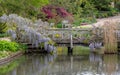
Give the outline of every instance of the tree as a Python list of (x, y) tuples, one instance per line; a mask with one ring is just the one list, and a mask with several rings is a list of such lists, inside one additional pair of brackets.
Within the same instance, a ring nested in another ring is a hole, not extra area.
[(31, 18), (32, 17), (36, 17), (39, 11), (39, 7), (40, 8), (43, 6), (48, 4), (50, 2), (47, 0), (0, 0), (0, 7), (1, 5), (0, 11), (4, 11), (4, 13), (9, 14), (14, 13), (18, 14), (22, 16)]
[(56, 24), (60, 22), (61, 22), (61, 20), (65, 19), (69, 21), (69, 22), (73, 22), (73, 18), (72, 14), (68, 13), (64, 8), (51, 5), (47, 5), (49, 6), (45, 6), (42, 8), (42, 12), (46, 15), (44, 16), (48, 19), (46, 20), (49, 21), (53, 20)]
[(94, 9), (94, 5), (90, 3), (93, 3), (88, 0), (66, 0), (68, 1), (64, 0), (50, 0), (51, 4), (53, 5), (62, 7), (66, 9), (67, 11), (72, 13), (73, 14), (75, 15), (73, 16), (78, 16), (79, 17), (83, 16), (84, 12), (85, 14), (94, 13), (93, 11), (96, 9)]
[(112, 1), (113, 0), (90, 0), (94, 5), (97, 10), (102, 11), (109, 11), (111, 7), (110, 5)]

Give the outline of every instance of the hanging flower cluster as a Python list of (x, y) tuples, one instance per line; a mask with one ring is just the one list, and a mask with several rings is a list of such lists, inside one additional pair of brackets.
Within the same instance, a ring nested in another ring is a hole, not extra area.
[[(50, 41), (51, 39), (46, 36), (44, 35), (46, 35), (44, 31), (45, 31), (45, 28), (49, 26), (49, 23), (45, 22), (42, 22), (40, 19), (33, 22), (32, 20), (25, 18), (22, 17), (15, 14), (11, 14), (7, 16), (7, 15), (4, 14), (4, 15), (0, 17), (0, 22), (4, 23), (8, 23), (7, 24), (9, 28), (10, 29), (6, 32), (10, 35), (11, 35), (12, 39), (17, 41), (20, 42), (26, 43), (30, 43), (33, 44), (31, 45), (35, 47), (39, 47), (40, 42), (41, 43), (44, 43)], [(52, 48), (52, 50), (49, 48), (46, 49), (45, 47), (45, 49), (49, 51), (49, 52), (53, 50), (55, 48)], [(49, 47), (54, 47), (50, 45), (51, 46), (44, 44)], [(51, 50), (48, 50), (49, 49)]]

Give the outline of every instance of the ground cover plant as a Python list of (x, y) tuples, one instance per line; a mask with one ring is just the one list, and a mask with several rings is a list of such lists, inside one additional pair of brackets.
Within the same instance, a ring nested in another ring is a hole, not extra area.
[(15, 42), (8, 41), (4, 40), (0, 40), (0, 58), (6, 57), (18, 51), (24, 51), (27, 47), (27, 46), (20, 44), (19, 44)]

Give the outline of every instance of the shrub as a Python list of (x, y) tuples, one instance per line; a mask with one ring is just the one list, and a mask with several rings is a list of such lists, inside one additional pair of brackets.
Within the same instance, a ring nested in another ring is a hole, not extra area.
[(62, 28), (62, 23), (59, 23), (55, 26), (57, 26), (57, 28)]
[(48, 6), (44, 6), (41, 11), (46, 15), (44, 16), (48, 19), (46, 19), (49, 23), (50, 21), (48, 20), (52, 20), (55, 22), (53, 23), (57, 23), (56, 24), (60, 22), (64, 19), (70, 20), (68, 21), (71, 22), (73, 21), (73, 17), (71, 13), (67, 12), (68, 11), (64, 9), (64, 8), (52, 5), (46, 5)]
[(0, 51), (10, 51), (14, 52), (22, 49), (25, 49), (24, 46), (21, 45), (15, 42), (11, 42), (3, 40), (0, 40)]
[(81, 22), (79, 18), (77, 21), (76, 19), (73, 23), (74, 26), (80, 26)]
[(116, 8), (120, 11), (120, 2), (119, 0), (116, 4)]

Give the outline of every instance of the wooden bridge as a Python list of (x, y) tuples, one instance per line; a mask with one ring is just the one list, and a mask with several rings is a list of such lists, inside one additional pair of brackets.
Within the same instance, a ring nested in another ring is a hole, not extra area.
[[(73, 46), (77, 44), (85, 45), (89, 45), (90, 41), (93, 40), (91, 41), (98, 40), (103, 41), (103, 36), (104, 32), (100, 29), (99, 31), (99, 29), (93, 30), (93, 28), (86, 29), (84, 28), (85, 29), (77, 28), (63, 28), (59, 29), (46, 29), (46, 35), (50, 37), (52, 40), (58, 44), (67, 44), (68, 50), (68, 52), (72, 52)], [(117, 41), (120, 42), (120, 30), (118, 29), (116, 30), (114, 31), (116, 32), (114, 32), (117, 38)], [(119, 44), (118, 47), (119, 49)], [(94, 35), (94, 39), (93, 37)]]
[(81, 29), (79, 28), (75, 29), (69, 28), (65, 28), (63, 29), (47, 29), (47, 33), (46, 31), (47, 36), (48, 36), (54, 41), (59, 44), (70, 44), (72, 42), (74, 44), (87, 43), (88, 41), (89, 36), (90, 38), (91, 33), (91, 29)]
[[(97, 30), (97, 31), (93, 30), (93, 28), (89, 28), (85, 29), (84, 27), (84, 29), (80, 28), (59, 28), (61, 29), (55, 28), (42, 28), (37, 31), (39, 32), (43, 35), (47, 37), (49, 37), (55, 42), (58, 44), (66, 44), (68, 48), (68, 53), (70, 51), (71, 52), (73, 48), (74, 45), (79, 44), (80, 46), (80, 44), (84, 45), (88, 45), (90, 41), (94, 34), (95, 37), (96, 35), (96, 39), (99, 39), (99, 37), (102, 37), (98, 34), (103, 34), (101, 30)], [(116, 34), (118, 40), (120, 43), (119, 39), (120, 41), (119, 37), (120, 39), (120, 30), (116, 30), (115, 34)], [(93, 33), (93, 31), (95, 31), (96, 34)]]

